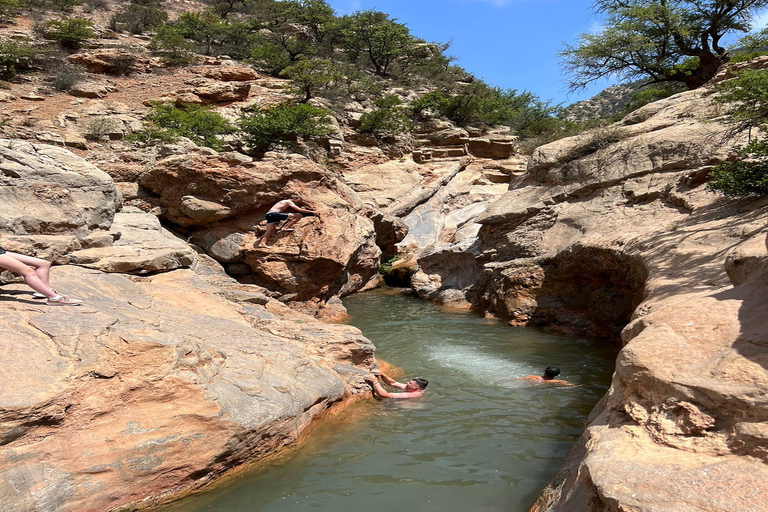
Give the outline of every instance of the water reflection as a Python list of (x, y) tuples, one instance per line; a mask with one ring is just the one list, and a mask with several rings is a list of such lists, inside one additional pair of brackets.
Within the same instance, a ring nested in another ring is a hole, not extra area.
[[(378, 357), (405, 368), (407, 379), (419, 375), (431, 381), (423, 398), (415, 400), (385, 400), (360, 403), (316, 428), (305, 444), (291, 456), (216, 491), (178, 504), (166, 510), (176, 512), (310, 511), (407, 510), (415, 512), (475, 511), (512, 512), (526, 510), (552, 475), (582, 429), (585, 416), (607, 388), (617, 348), (598, 341), (549, 335), (539, 330), (510, 328), (499, 322), (485, 320), (470, 313), (448, 312), (428, 303), (398, 295), (374, 293), (344, 299), (354, 324), (376, 345)], [(577, 385), (571, 388), (515, 381), (527, 374), (538, 374), (548, 365), (562, 367), (562, 378)]]

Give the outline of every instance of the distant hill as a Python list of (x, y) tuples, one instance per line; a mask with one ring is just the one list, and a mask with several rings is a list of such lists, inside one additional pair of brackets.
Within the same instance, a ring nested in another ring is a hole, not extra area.
[(619, 113), (624, 109), (641, 87), (640, 81), (627, 84), (622, 84), (610, 87), (602, 91), (588, 100), (584, 100), (573, 104), (565, 108), (560, 117), (572, 121), (589, 121), (589, 120), (610, 118)]

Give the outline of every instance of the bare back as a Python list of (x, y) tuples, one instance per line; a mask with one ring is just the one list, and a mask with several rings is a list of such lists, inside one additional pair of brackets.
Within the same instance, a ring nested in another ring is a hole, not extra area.
[(269, 211), (272, 212), (284, 212), (290, 208), (298, 208), (296, 204), (290, 199), (286, 199), (278, 202), (274, 205), (272, 207)]

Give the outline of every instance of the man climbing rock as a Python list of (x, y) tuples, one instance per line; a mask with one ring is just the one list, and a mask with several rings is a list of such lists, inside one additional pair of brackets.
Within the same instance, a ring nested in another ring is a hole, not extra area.
[(270, 238), (278, 231), (278, 225), (282, 222), (287, 221), (280, 227), (279, 231), (293, 231), (293, 226), (305, 216), (314, 216), (318, 214), (315, 211), (303, 208), (299, 206), (294, 202), (300, 199), (293, 195), (289, 199), (285, 199), (278, 202), (267, 212), (266, 217), (267, 224), (266, 229), (256, 248), (268, 249), (272, 247), (268, 243)]

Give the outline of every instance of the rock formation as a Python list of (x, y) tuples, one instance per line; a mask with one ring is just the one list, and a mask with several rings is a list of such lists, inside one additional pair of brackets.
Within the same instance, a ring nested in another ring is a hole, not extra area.
[[(28, 287), (6, 282), (0, 295), (1, 350), (5, 357), (0, 369), (0, 510), (102, 511), (190, 491), (229, 469), (296, 440), (312, 421), (344, 398), (363, 390), (363, 370), (372, 363), (373, 347), (354, 327), (323, 324), (268, 297), (265, 289), (235, 282), (211, 257), (200, 255), (160, 226), (155, 216), (133, 209), (114, 215), (118, 196), (109, 176), (64, 150), (20, 143), (14, 150), (3, 144), (1, 198), (7, 214), (1, 243), (8, 248), (32, 250), (78, 266), (54, 267), (53, 285), (85, 299), (85, 306), (52, 308), (33, 298)], [(84, 243), (100, 230), (105, 231), (101, 246)]]
[(765, 245), (768, 198), (727, 199), (703, 190), (707, 172), (726, 157), (733, 140), (724, 140), (724, 127), (710, 120), (721, 114), (710, 100), (712, 86), (651, 103), (611, 127), (544, 146), (534, 152), (527, 173), (513, 181), (505, 194), (476, 219), (482, 226), (476, 238), (455, 244), (435, 244), (422, 252), (413, 284), (422, 296), (446, 302), (466, 302), (514, 325), (545, 325), (569, 332), (621, 339), (622, 346), (610, 391), (593, 412), (587, 428), (566, 463), (534, 507), (534, 511), (681, 510), (758, 510), (768, 499), (766, 445), (767, 339), (768, 256)]

